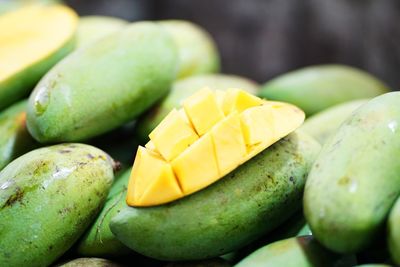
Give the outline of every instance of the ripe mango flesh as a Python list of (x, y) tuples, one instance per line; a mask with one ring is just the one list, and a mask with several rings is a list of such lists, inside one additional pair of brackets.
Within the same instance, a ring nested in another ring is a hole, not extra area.
[(390, 91), (388, 87), (381, 81), (367, 72), (351, 67), (343, 65), (316, 65), (307, 67), (284, 74), (273, 79), (264, 84), (259, 93), (259, 96), (264, 97), (268, 99), (287, 102), (296, 105), (304, 111), (308, 117), (327, 108), (334, 105), (352, 100), (366, 98), (371, 98)]
[(56, 66), (40, 81), (32, 93), (28, 102), (27, 121), (28, 130), (36, 140), (43, 143), (52, 142), (84, 140), (101, 134), (116, 128), (134, 119), (167, 93), (175, 77), (178, 60), (175, 44), (167, 32), (156, 23), (148, 22), (138, 22), (130, 24), (120, 31), (102, 38), (98, 41), (75, 51)]
[(214, 41), (210, 34), (198, 25), (188, 21), (180, 20), (163, 20), (158, 23), (170, 34), (178, 48), (179, 58), (179, 62), (177, 78), (179, 79), (194, 75), (218, 72), (220, 68), (220, 62), (218, 50)]
[(164, 205), (142, 208), (125, 206), (111, 219), (110, 228), (119, 240), (132, 249), (148, 257), (167, 260), (196, 260), (212, 258), (241, 248), (274, 229), (300, 209), (303, 189), (306, 177), (311, 166), (320, 149), (320, 145), (311, 137), (304, 133), (295, 131), (263, 151), (228, 174), (224, 178), (202, 190), (183, 198)]
[(27, 95), (34, 86), (45, 73), (56, 63), (70, 52), (74, 46), (74, 36), (77, 25), (78, 18), (75, 12), (66, 6), (56, 5), (47, 6), (45, 5), (37, 5), (33, 6), (28, 6), (8, 13), (0, 17), (0, 109), (4, 108)]
[(242, 90), (232, 89), (225, 92), (221, 91), (217, 92), (204, 88), (183, 101), (183, 108), (179, 110), (174, 109), (165, 118), (150, 134), (150, 142), (144, 147), (139, 147), (135, 160), (128, 188), (127, 203), (132, 206), (147, 206), (163, 204), (193, 193), (206, 187), (230, 172), (300, 126), (304, 119), (304, 113), (296, 107), (285, 103), (265, 101)]
[(128, 22), (122, 19), (114, 17), (100, 16), (84, 16), (79, 18), (79, 21), (77, 29), (76, 38), (76, 47), (79, 48), (98, 40), (112, 33), (116, 32), (120, 30), (124, 27), (128, 25)]
[(6, 109), (0, 113), (0, 133), (1, 131), (0, 140), (0, 170), (3, 168), (14, 159), (32, 149), (39, 144), (33, 139), (30, 135), (26, 127), (26, 112), (27, 100), (23, 100), (14, 104)]
[(250, 93), (255, 94), (257, 93), (259, 85), (255, 82), (239, 76), (220, 74), (209, 74), (205, 75), (198, 75), (179, 80), (174, 83), (168, 95), (164, 98), (139, 120), (136, 127), (136, 135), (144, 144), (149, 140), (148, 135), (164, 118), (172, 109), (180, 107), (182, 101), (200, 89), (208, 86), (211, 88), (218, 90), (226, 90), (229, 88), (240, 88)]
[(400, 202), (399, 198), (391, 210), (388, 221), (387, 226), (388, 231), (387, 235), (388, 245), (392, 260), (397, 264), (400, 264)]
[(351, 114), (358, 108), (362, 105), (366, 103), (370, 99), (362, 99), (358, 100), (355, 100), (336, 105), (326, 109), (306, 119), (305, 123), (299, 128), (306, 132), (315, 138), (320, 144), (324, 144), (328, 139)]
[(314, 236), (326, 247), (334, 251), (342, 253), (350, 253), (360, 251), (372, 244), (379, 235), (381, 230), (384, 226), (391, 208), (400, 194), (400, 163), (398, 159), (400, 155), (400, 92), (392, 92), (374, 98), (359, 108), (349, 117), (345, 121), (323, 147), (308, 176), (304, 196), (304, 208), (305, 216)]
[(18, 158), (5, 167), (0, 173), (0, 261), (2, 266), (48, 266), (69, 249), (83, 233), (97, 215), (105, 201), (113, 180), (113, 173), (114, 161), (102, 151), (92, 146), (81, 144), (61, 144), (34, 150)]

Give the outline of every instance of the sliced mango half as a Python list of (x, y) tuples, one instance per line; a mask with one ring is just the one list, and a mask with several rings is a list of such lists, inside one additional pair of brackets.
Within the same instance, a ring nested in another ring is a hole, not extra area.
[(41, 77), (56, 63), (73, 49), (74, 45), (74, 35), (77, 27), (78, 17), (72, 9), (62, 5), (29, 5), (29, 6), (10, 12), (0, 16), (0, 109), (6, 107), (27, 94)]
[(274, 143), (296, 129), (303, 123), (305, 116), (304, 112), (295, 106), (287, 103), (263, 100), (240, 89), (230, 89), (226, 91), (214, 91), (208, 88), (204, 88), (183, 101), (181, 110), (173, 109), (156, 128), (149, 134), (150, 140), (145, 147), (140, 146), (136, 155), (128, 187), (127, 198), (127, 204), (131, 206), (149, 206), (158, 205), (170, 202), (200, 190), (215, 182)]

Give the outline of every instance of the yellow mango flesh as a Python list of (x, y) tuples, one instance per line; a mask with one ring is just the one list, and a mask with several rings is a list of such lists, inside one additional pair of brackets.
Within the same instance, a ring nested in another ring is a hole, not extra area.
[(224, 115), (222, 109), (218, 104), (215, 94), (211, 89), (205, 88), (206, 89), (200, 90), (191, 96), (186, 99), (183, 103), (184, 110), (189, 118), (196, 131), (200, 136), (206, 133), (213, 126), (219, 121), (224, 118)]
[(277, 141), (296, 129), (303, 123), (305, 116), (303, 111), (293, 105), (281, 102), (266, 101), (238, 89), (231, 89), (223, 93), (205, 88), (194, 94), (183, 102), (183, 109), (171, 111), (149, 136), (150, 140), (145, 147), (139, 147), (132, 171), (128, 187), (127, 202), (129, 206), (150, 206), (164, 204), (203, 189), (221, 178)]
[(65, 6), (59, 5), (54, 5), (48, 6), (37, 5), (26, 7), (0, 16), (0, 82), (4, 81), (37, 62), (50, 56), (62, 47), (74, 34), (77, 26), (78, 18), (75, 12), (71, 9)]
[(187, 122), (187, 119), (184, 119), (182, 114), (175, 109), (173, 109), (165, 118), (149, 135), (153, 145), (158, 148), (158, 152), (168, 161), (170, 161), (183, 152), (187, 148), (196, 141), (199, 137), (192, 128)]

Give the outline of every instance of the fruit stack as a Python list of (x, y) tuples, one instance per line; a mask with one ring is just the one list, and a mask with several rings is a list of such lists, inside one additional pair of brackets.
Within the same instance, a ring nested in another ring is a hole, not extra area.
[(382, 82), (364, 71), (341, 65), (311, 66), (279, 76), (262, 86), (246, 78), (219, 73), (220, 63), (218, 51), (212, 38), (204, 29), (190, 22), (177, 20), (132, 23), (111, 17), (80, 17), (68, 6), (53, 4), (1, 7), (0, 11), (0, 240), (0, 266), (231, 266), (246, 267), (269, 266), (388, 266), (400, 264), (400, 181), (400, 93), (392, 91)]

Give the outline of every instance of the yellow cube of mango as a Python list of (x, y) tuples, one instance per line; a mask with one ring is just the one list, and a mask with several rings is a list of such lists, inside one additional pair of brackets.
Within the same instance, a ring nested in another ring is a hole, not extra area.
[(210, 88), (205, 88), (198, 91), (193, 95), (188, 98), (183, 102), (183, 106), (186, 113), (197, 133), (201, 136), (207, 132), (218, 122), (224, 118), (223, 112), (220, 106), (218, 105), (215, 94)]
[(171, 162), (174, 171), (185, 195), (189, 194), (207, 186), (215, 181), (220, 177), (212, 139), (211, 134), (206, 134), (197, 141)]
[[(139, 206), (152, 205), (161, 203), (165, 203), (183, 196), (170, 164), (162, 159), (159, 155), (150, 151), (143, 147), (139, 146), (135, 159), (135, 163), (132, 169), (131, 176), (128, 187), (127, 198), (127, 205)], [(158, 192), (163, 191), (163, 194), (158, 195), (156, 200), (154, 197), (154, 192)]]
[(256, 145), (260, 143), (269, 143), (274, 142), (275, 138), (274, 123), (273, 108), (269, 106), (265, 106), (264, 105), (250, 108), (246, 110), (241, 113), (241, 120), (244, 137), (245, 142), (248, 147)]
[(238, 113), (235, 113), (230, 115), (220, 122), (211, 130), (211, 134), (213, 139), (218, 166), (222, 176), (223, 175), (228, 173), (242, 163), (243, 159), (246, 155), (247, 151), (242, 131), (240, 117)]
[(175, 109), (173, 109), (162, 121), (149, 135), (151, 141), (155, 148), (167, 161), (171, 161), (199, 138), (198, 136), (191, 126), (187, 123), (183, 117), (183, 114)]
[(225, 96), (223, 102), (223, 109), (224, 113), (226, 116), (234, 112), (238, 112), (239, 113), (251, 107), (259, 106), (263, 104), (264, 101), (262, 99), (250, 94), (247, 92), (243, 90), (237, 89), (229, 89), (225, 94)]

